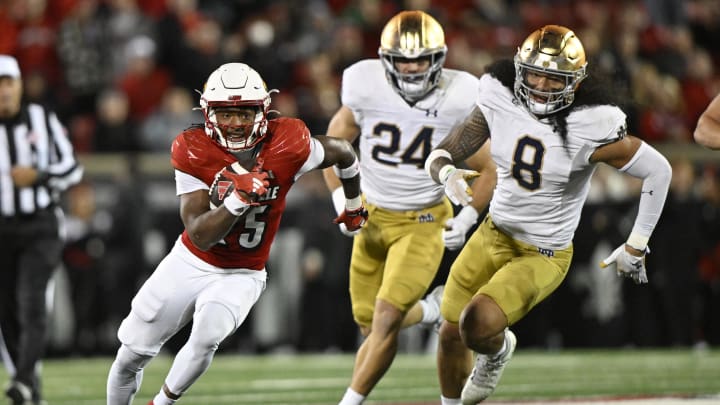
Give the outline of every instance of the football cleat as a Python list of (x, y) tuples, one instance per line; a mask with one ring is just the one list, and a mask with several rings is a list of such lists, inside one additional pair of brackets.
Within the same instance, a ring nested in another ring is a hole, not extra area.
[(487, 399), (493, 392), (502, 374), (505, 367), (510, 360), (516, 347), (517, 340), (513, 332), (506, 328), (505, 335), (506, 351), (501, 355), (488, 356), (486, 355), (478, 354), (470, 376), (464, 386), (461, 395), (461, 400), (463, 405), (474, 405)]
[(32, 394), (31, 388), (21, 382), (17, 381), (11, 382), (6, 389), (5, 393), (8, 398), (10, 398), (12, 405), (33, 405)]

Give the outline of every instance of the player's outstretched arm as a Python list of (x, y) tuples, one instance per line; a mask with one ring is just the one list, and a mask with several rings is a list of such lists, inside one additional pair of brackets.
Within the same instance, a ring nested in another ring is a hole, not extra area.
[(720, 150), (720, 94), (718, 94), (711, 102), (704, 112), (701, 114), (694, 132), (694, 138), (697, 143), (711, 149)]
[[(326, 184), (332, 195), (333, 204), (338, 215), (334, 222), (339, 223), (339, 229), (345, 235), (351, 237), (360, 232), (360, 227), (352, 224), (354, 221), (363, 225), (368, 214), (362, 205), (359, 177), (359, 162), (351, 144), (360, 133), (360, 129), (356, 122), (352, 111), (347, 106), (341, 106), (332, 118), (329, 124), (326, 136), (318, 136), (317, 139), (321, 141), (325, 148), (326, 158), (321, 166)], [(348, 166), (346, 162), (337, 161), (338, 163), (330, 162), (338, 158), (333, 156), (337, 151), (349, 158), (347, 147), (352, 153), (352, 161)], [(352, 221), (348, 215), (355, 216)], [(328, 151), (331, 156), (327, 157)]]
[(655, 149), (638, 138), (631, 136), (627, 136), (618, 141), (598, 148), (591, 157), (592, 162), (604, 162), (632, 176), (643, 180), (638, 212), (633, 228), (626, 242), (601, 263), (601, 267), (606, 267), (615, 262), (618, 275), (631, 278), (637, 283), (648, 283), (644, 261), (644, 257), (648, 250), (648, 241), (661, 215), (668, 191), (672, 175), (672, 169), (666, 158)]

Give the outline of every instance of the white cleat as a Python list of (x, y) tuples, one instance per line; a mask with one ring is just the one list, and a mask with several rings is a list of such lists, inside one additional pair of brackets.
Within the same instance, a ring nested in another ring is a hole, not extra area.
[(511, 358), (516, 347), (517, 339), (511, 330), (505, 328), (505, 336), (506, 350), (504, 354), (496, 358), (485, 355), (478, 354), (470, 376), (464, 386), (461, 395), (462, 405), (474, 405), (487, 399), (494, 391), (505, 367)]
[(442, 299), (444, 290), (444, 285), (439, 285), (432, 290), (429, 294), (427, 294), (423, 300), (427, 305), (432, 307), (434, 313), (437, 313), (437, 317), (430, 321), (424, 321), (419, 324), (429, 329), (430, 328), (437, 332), (439, 329), (444, 319), (441, 314), (440, 309)]

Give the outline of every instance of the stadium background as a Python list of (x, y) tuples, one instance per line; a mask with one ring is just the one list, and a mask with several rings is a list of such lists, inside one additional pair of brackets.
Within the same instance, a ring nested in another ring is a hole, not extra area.
[[(303, 118), (314, 134), (322, 134), (338, 105), (341, 70), (359, 59), (376, 57), (380, 31), (387, 20), (401, 9), (426, 9), (444, 25), (449, 52), (446, 66), (480, 74), (488, 61), (514, 55), (516, 45), (531, 31), (548, 22), (572, 27), (583, 41), (592, 64), (624, 85), (632, 104), (628, 109), (630, 132), (652, 143), (670, 159), (674, 170), (672, 188), (648, 255), (649, 285), (638, 287), (598, 268), (598, 261), (625, 238), (632, 224), (639, 183), (604, 167), (598, 170), (577, 234), (573, 269), (558, 292), (517, 325), (517, 333), (524, 348), (648, 347), (701, 347), (720, 344), (720, 167), (720, 156), (691, 143), (697, 117), (720, 88), (720, 3), (714, 0), (623, 1), (503, 0), (420, 1), (82, 0), (7, 0), (0, 3), (0, 53), (15, 55), (21, 64), (27, 99), (51, 105), (66, 124), (86, 172), (85, 181), (65, 195), (69, 242), (54, 281), (50, 356), (110, 355), (118, 348), (115, 332), (137, 289), (181, 232), (168, 147), (176, 132), (203, 118), (194, 108), (205, 77), (221, 63), (241, 60), (258, 70), (271, 88), (279, 89), (272, 106), (284, 115)], [(350, 314), (346, 277), (351, 240), (340, 236), (332, 222), (333, 208), (321, 177), (317, 173), (303, 177), (291, 194), (282, 229), (272, 251), (269, 288), (241, 330), (220, 349), (234, 353), (299, 352), (353, 352), (359, 339)], [(412, 330), (403, 334), (403, 352), (431, 351), (433, 337), (426, 331)], [(448, 269), (444, 266), (435, 282), (440, 284)], [(167, 347), (173, 351), (182, 334)]]

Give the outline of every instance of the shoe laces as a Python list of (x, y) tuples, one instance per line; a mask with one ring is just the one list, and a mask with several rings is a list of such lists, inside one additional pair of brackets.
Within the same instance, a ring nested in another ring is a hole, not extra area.
[(484, 385), (492, 380), (496, 379), (504, 364), (504, 356), (500, 355), (493, 358), (483, 354), (473, 369), (473, 373), (471, 377), (472, 381), (477, 385)]

